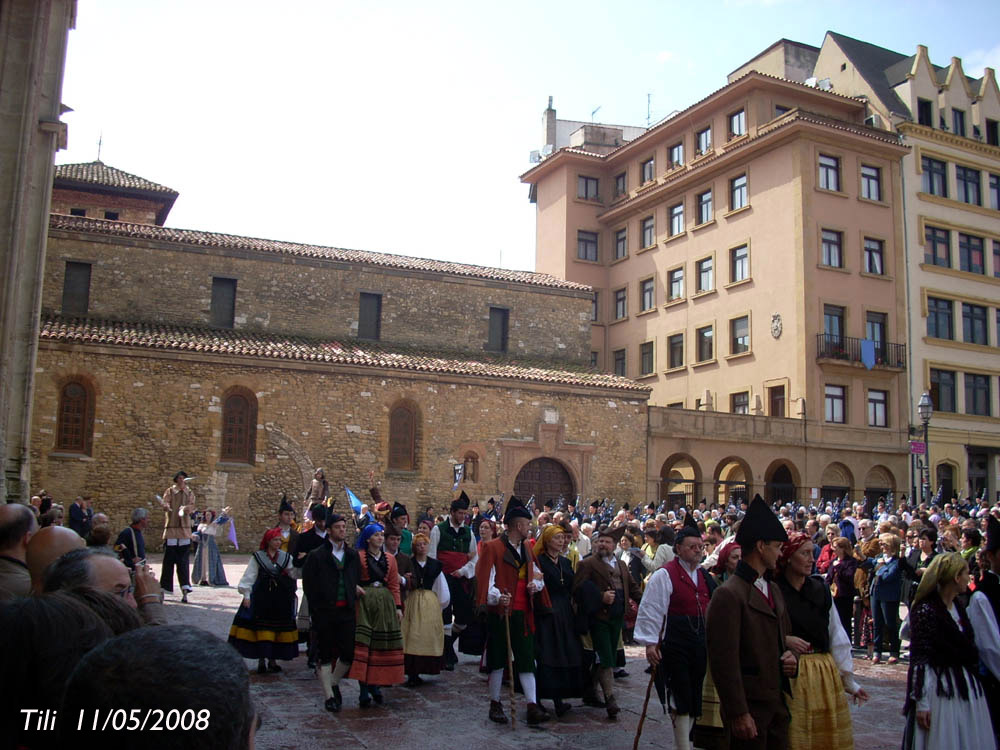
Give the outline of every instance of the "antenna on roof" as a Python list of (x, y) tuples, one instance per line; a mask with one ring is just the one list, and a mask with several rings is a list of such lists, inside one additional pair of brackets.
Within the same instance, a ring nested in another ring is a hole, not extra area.
[(103, 131), (101, 131), (99, 135), (99, 139), (97, 145), (97, 161), (100, 162), (101, 160), (101, 154), (103, 138)]
[(647, 128), (649, 128), (651, 123), (651, 93), (647, 93)]
[(601, 108), (600, 104), (598, 107), (591, 112), (591, 120), (592, 124), (594, 122), (594, 118), (596, 114)]

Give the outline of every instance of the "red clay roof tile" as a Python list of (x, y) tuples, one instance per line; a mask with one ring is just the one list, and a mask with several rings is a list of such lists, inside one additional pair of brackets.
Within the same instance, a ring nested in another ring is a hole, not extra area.
[(225, 330), (144, 322), (130, 322), (43, 315), (40, 336), (41, 341), (92, 345), (132, 347), (269, 359), (285, 359), (334, 365), (360, 366), (403, 371), (414, 371), (552, 384), (558, 386), (578, 386), (608, 389), (625, 392), (646, 399), (652, 389), (626, 378), (559, 363), (490, 356), (485, 354), (474, 360), (455, 352), (435, 352), (354, 340), (316, 340), (270, 333), (238, 330)]

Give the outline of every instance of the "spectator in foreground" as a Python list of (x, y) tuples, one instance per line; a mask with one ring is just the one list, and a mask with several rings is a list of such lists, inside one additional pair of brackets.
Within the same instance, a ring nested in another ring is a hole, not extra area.
[[(187, 626), (167, 626), (160, 628), (141, 628), (114, 638), (93, 649), (79, 663), (69, 678), (60, 714), (59, 736), (64, 746), (78, 745), (81, 739), (75, 719), (82, 712), (87, 716), (119, 709), (145, 716), (147, 712), (176, 713), (181, 727), (173, 731), (155, 731), (142, 733), (142, 745), (145, 750), (174, 750), (181, 745), (187, 750), (247, 750), (253, 747), (257, 723), (249, 692), (249, 679), (242, 660), (235, 650), (209, 632)], [(131, 745), (135, 740), (135, 734), (123, 732), (116, 738), (110, 730), (93, 739), (104, 746)], [(89, 730), (85, 721), (82, 731)]]
[(134, 585), (128, 569), (114, 554), (85, 548), (68, 552), (53, 562), (45, 573), (44, 590), (50, 592), (87, 587), (119, 596), (128, 606), (137, 609), (145, 622), (154, 625), (165, 624), (166, 620), (153, 573), (145, 566), (136, 567)]
[(32, 536), (38, 529), (38, 525), (32, 512), (28, 506), (13, 504), (0, 505), (0, 601), (29, 595), (31, 591), (31, 578), (26, 562), (27, 545)]
[(42, 593), (46, 570), (51, 563), (69, 551), (81, 548), (85, 546), (84, 540), (71, 530), (60, 526), (52, 526), (39, 529), (31, 538), (26, 548), (26, 561), (30, 574), (33, 592)]

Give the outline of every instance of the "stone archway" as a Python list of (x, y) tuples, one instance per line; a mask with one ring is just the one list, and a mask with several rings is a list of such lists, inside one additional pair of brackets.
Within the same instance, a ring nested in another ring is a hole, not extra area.
[(566, 468), (557, 460), (545, 456), (528, 461), (519, 471), (514, 481), (514, 494), (527, 503), (530, 497), (535, 496), (535, 508), (541, 508), (546, 501), (551, 501), (555, 506), (561, 496), (567, 502), (574, 501), (576, 494), (572, 478)]
[(779, 501), (784, 502), (799, 499), (800, 482), (798, 472), (794, 464), (784, 459), (778, 459), (771, 464), (765, 472), (765, 499), (769, 502)]
[(667, 502), (671, 510), (682, 505), (693, 507), (698, 503), (697, 495), (700, 490), (702, 482), (702, 473), (700, 465), (691, 455), (684, 453), (675, 453), (666, 459), (661, 466), (660, 479), (659, 500)]
[(727, 507), (731, 502), (737, 505), (750, 500), (749, 493), (752, 487), (752, 470), (745, 460), (737, 456), (730, 456), (721, 460), (717, 465), (713, 476), (714, 486), (712, 502)]

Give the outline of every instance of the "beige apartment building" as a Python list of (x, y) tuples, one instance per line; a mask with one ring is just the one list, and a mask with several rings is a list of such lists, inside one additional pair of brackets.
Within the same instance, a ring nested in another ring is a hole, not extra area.
[[(770, 498), (833, 499), (906, 491), (909, 396), (907, 380), (905, 278), (900, 160), (909, 151), (897, 135), (865, 125), (868, 109), (862, 100), (751, 69), (697, 103), (633, 138), (618, 128), (584, 124), (570, 138), (571, 145), (556, 149), (522, 176), (537, 207), (536, 270), (593, 287), (591, 359), (596, 368), (632, 378), (651, 387), (646, 494), (675, 502), (720, 501), (758, 491)], [(786, 42), (780, 53), (813, 61), (818, 50)], [(544, 116), (548, 139), (555, 114), (550, 105)]]
[(879, 126), (898, 132), (909, 147), (902, 165), (906, 274), (909, 304), (910, 422), (922, 432), (921, 421), (914, 408), (922, 392), (929, 392), (934, 408), (929, 424), (930, 485), (947, 499), (953, 495), (998, 497), (1000, 466), (1000, 164), (1000, 100), (994, 70), (987, 68), (981, 79), (966, 76), (957, 57), (944, 67), (932, 65), (926, 46), (918, 45), (914, 54), (905, 55), (829, 32), (818, 54), (813, 76), (829, 79), (834, 91), (865, 97)]

